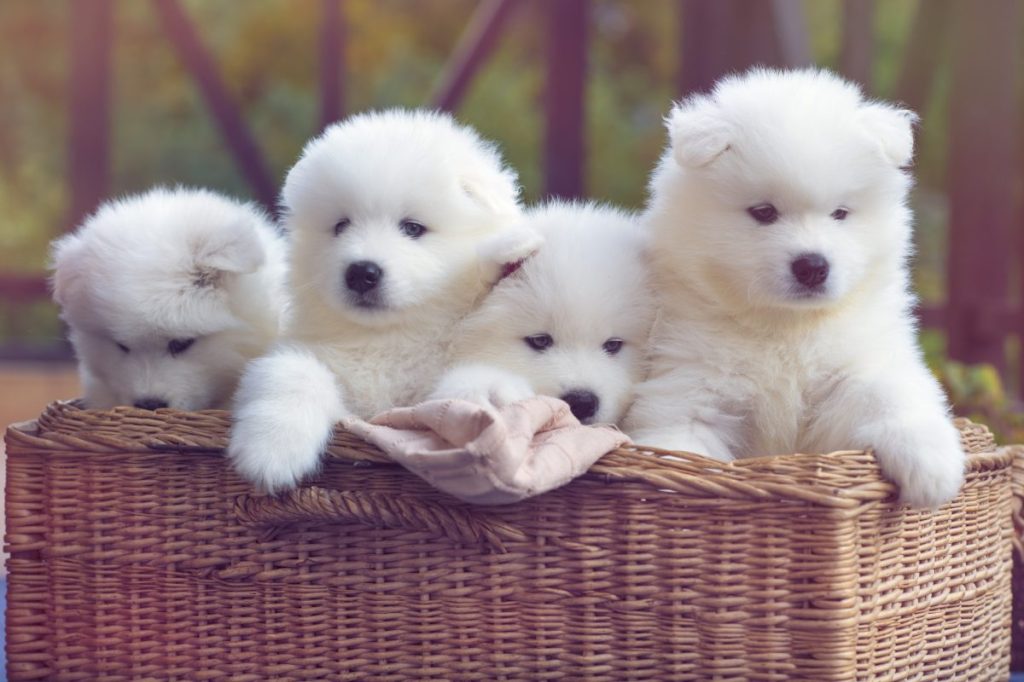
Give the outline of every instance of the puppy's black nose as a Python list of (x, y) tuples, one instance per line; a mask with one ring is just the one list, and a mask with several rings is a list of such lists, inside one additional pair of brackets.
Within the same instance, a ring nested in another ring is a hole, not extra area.
[(568, 404), (573, 415), (582, 422), (592, 418), (597, 412), (600, 402), (598, 396), (591, 391), (581, 390), (572, 390), (562, 395), (560, 399), (564, 401)]
[(816, 288), (825, 282), (829, 273), (829, 263), (824, 257), (816, 253), (807, 253), (799, 255), (791, 264), (791, 270), (797, 282), (808, 288)]
[(133, 405), (138, 408), (148, 410), (155, 410), (168, 407), (168, 403), (162, 399), (149, 397), (151, 398), (143, 398), (135, 401)]
[(369, 261), (360, 261), (351, 264), (347, 269), (345, 275), (346, 286), (353, 291), (360, 293), (365, 293), (371, 290), (377, 286), (383, 275), (383, 271), (376, 263)]

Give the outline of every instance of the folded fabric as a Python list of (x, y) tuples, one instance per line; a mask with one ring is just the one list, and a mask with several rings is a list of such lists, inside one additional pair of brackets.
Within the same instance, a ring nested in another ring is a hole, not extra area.
[(499, 410), (462, 400), (433, 400), (411, 407), (394, 409), (376, 416), (369, 422), (353, 419), (343, 422), (346, 429), (380, 448), (394, 460), (439, 489), (465, 501), (477, 504), (506, 504), (534, 496), (564, 485), (583, 473), (604, 454), (628, 442), (626, 435), (609, 425), (582, 426), (564, 402), (550, 397), (539, 396), (512, 404)]

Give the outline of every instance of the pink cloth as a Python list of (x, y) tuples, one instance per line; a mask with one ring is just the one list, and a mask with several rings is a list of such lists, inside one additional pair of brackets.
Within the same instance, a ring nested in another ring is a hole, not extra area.
[(583, 473), (604, 454), (628, 442), (628, 437), (611, 425), (582, 426), (564, 402), (553, 398), (538, 396), (508, 406), (498, 411), (463, 400), (432, 400), (412, 407), (392, 409), (373, 418), (369, 423), (354, 419), (344, 422), (345, 428), (380, 448), (396, 461), (437, 488), (468, 502), (479, 504), (507, 504), (537, 495), (561, 486)]

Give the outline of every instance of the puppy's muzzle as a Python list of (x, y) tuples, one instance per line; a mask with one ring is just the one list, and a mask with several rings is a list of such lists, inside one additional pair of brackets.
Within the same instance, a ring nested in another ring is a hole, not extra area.
[(384, 273), (381, 267), (371, 261), (359, 261), (348, 266), (345, 273), (345, 281), (347, 288), (359, 294), (365, 294), (376, 288), (383, 277)]
[(572, 390), (559, 397), (568, 404), (572, 413), (580, 422), (585, 423), (593, 418), (599, 407), (600, 401), (597, 395), (590, 391), (584, 390)]
[(796, 281), (801, 285), (809, 289), (816, 289), (822, 286), (828, 278), (829, 272), (829, 263), (822, 255), (815, 253), (806, 253), (799, 256), (791, 262), (791, 271)]

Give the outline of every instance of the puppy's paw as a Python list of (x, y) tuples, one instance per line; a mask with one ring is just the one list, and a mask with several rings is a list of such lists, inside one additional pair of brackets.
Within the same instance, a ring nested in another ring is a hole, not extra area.
[(944, 417), (904, 424), (894, 423), (880, 430), (873, 440), (869, 441), (875, 448), (877, 458), (884, 475), (900, 487), (900, 501), (916, 508), (937, 508), (956, 497), (965, 480), (965, 457), (957, 431), (950, 421)]
[(535, 392), (525, 379), (515, 374), (496, 368), (480, 365), (473, 365), (456, 368), (445, 375), (432, 395), (432, 399), (445, 399), (456, 398), (466, 400), (481, 405), (500, 409), (512, 403), (534, 396)]
[(269, 400), (261, 404), (253, 403), (240, 410), (232, 429), (227, 453), (236, 471), (262, 491), (275, 492), (293, 488), (319, 468), (321, 453), (331, 429), (331, 423), (297, 425), (293, 420), (300, 415), (289, 414), (289, 405)]
[(237, 472), (262, 490), (272, 492), (290, 489), (319, 468), (323, 449), (330, 437), (333, 425), (345, 415), (340, 395), (329, 370), (309, 355), (290, 352), (259, 359), (249, 364), (241, 380), (227, 454)]

